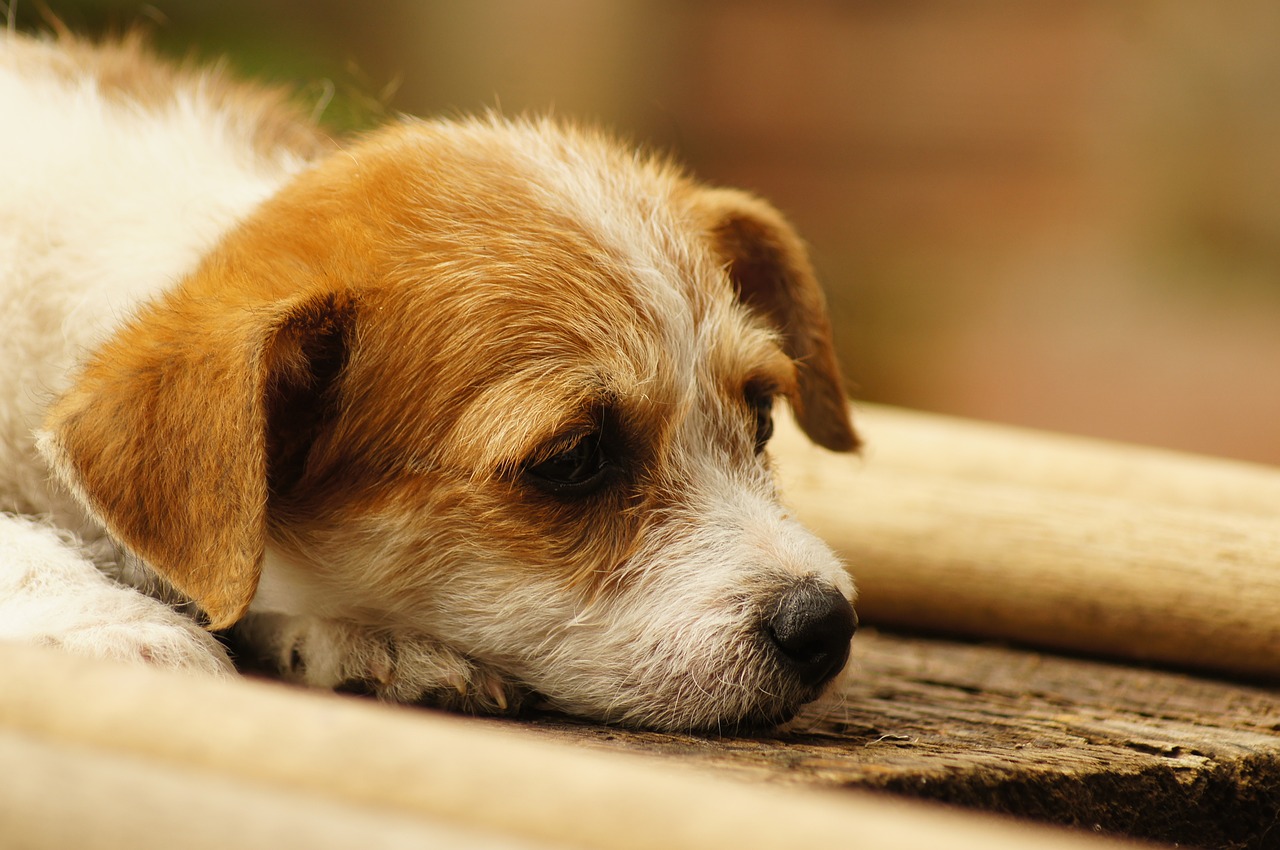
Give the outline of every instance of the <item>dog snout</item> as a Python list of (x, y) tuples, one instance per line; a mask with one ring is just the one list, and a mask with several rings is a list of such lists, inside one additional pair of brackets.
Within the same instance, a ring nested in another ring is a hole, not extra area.
[(858, 620), (852, 605), (840, 591), (824, 583), (805, 581), (790, 587), (781, 594), (765, 625), (767, 634), (778, 655), (789, 669), (808, 687), (820, 687), (836, 675), (844, 666), (850, 653), (850, 642), (857, 628)]

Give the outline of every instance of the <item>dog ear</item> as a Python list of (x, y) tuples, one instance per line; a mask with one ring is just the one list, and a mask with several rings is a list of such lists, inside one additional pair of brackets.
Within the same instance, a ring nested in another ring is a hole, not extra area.
[(737, 190), (703, 189), (694, 202), (712, 241), (713, 249), (724, 263), (742, 301), (763, 316), (781, 335), (785, 351), (797, 363), (799, 394), (790, 400), (799, 425), (815, 443), (836, 451), (855, 451), (861, 443), (853, 427), (832, 340), (832, 334), (825, 301), (801, 239), (775, 208), (758, 198)]
[(202, 609), (212, 630), (228, 627), (244, 615), (257, 588), (266, 542), (269, 485), (268, 448), (283, 448), (288, 463), (296, 463), (309, 427), (292, 420), (282, 426), (296, 435), (274, 433), (269, 418), (321, 394), (316, 381), (332, 379), (352, 309), (332, 296), (250, 305), (177, 291), (144, 309), (93, 355), (70, 389), (50, 408), (41, 437), (41, 449), (56, 471), (113, 537)]

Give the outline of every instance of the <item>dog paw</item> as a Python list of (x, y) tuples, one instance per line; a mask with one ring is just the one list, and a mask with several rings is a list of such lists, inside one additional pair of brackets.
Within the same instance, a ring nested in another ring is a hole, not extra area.
[(235, 673), (224, 649), (211, 637), (197, 627), (190, 629), (170, 624), (148, 621), (139, 623), (107, 623), (83, 626), (59, 633), (39, 635), (33, 642), (42, 645), (51, 646), (83, 656), (105, 658), (130, 662), (140, 662), (155, 666), (227, 678)]
[(233, 676), (234, 670), (224, 646), (193, 621), (157, 599), (107, 578), (85, 555), (80, 541), (64, 530), (31, 519), (0, 513), (0, 640), (59, 648), (81, 656), (136, 662), (218, 676)]
[(288, 681), (345, 693), (372, 696), (387, 702), (419, 704), (472, 713), (494, 714), (515, 713), (527, 694), (500, 673), (477, 663), (441, 643), (425, 637), (372, 630), (343, 622), (315, 618), (256, 615), (237, 628), (237, 638), (254, 646), (259, 655), (269, 658), (268, 667)]
[(388, 644), (395, 663), (390, 684), (397, 701), (426, 705), (471, 713), (506, 714), (518, 711), (525, 699), (525, 692), (496, 671), (474, 662), (440, 643), (422, 638), (403, 637)]
[(72, 615), (51, 618), (26, 637), (30, 643), (58, 648), (77, 655), (133, 662), (221, 677), (234, 676), (234, 668), (225, 650), (216, 639), (193, 622), (159, 602), (122, 589), (119, 593), (137, 597), (121, 599), (117, 605), (105, 604), (100, 597), (96, 609), (81, 608)]

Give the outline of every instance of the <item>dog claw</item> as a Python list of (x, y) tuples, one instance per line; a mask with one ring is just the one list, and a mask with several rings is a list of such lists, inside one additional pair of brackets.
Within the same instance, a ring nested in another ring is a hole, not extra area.
[(506, 711), (509, 706), (502, 684), (496, 680), (489, 680), (485, 686), (486, 693), (490, 696), (501, 711)]
[(458, 673), (454, 673), (447, 676), (445, 680), (446, 684), (453, 688), (461, 698), (467, 696), (468, 684), (465, 675)]

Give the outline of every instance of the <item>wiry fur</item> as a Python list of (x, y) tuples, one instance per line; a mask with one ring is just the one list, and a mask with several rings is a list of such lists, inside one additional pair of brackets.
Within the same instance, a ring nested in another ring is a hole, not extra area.
[[(482, 711), (510, 710), (533, 695), (562, 710), (606, 721), (666, 728), (717, 728), (783, 720), (822, 689), (798, 680), (765, 638), (762, 625), (787, 589), (809, 584), (853, 596), (852, 582), (831, 553), (778, 506), (767, 455), (759, 454), (752, 392), (786, 396), (810, 437), (836, 451), (854, 448), (821, 294), (797, 237), (772, 207), (740, 192), (704, 189), (664, 162), (635, 154), (602, 135), (544, 121), (400, 121), (339, 152), (271, 96), (209, 75), (153, 64), (135, 43), (100, 49), (10, 36), (0, 41), (0, 114), (13, 117), (0, 147), (0, 353), (15, 368), (0, 374), (0, 525), (0, 635), (214, 671), (229, 669), (220, 646), (165, 604), (100, 577), (98, 570), (180, 605), (184, 601), (276, 672), (309, 684)], [(530, 478), (529, 468), (586, 438), (606, 440), (615, 468), (606, 486), (581, 498), (555, 497)], [(101, 612), (120, 611), (114, 632)]]

